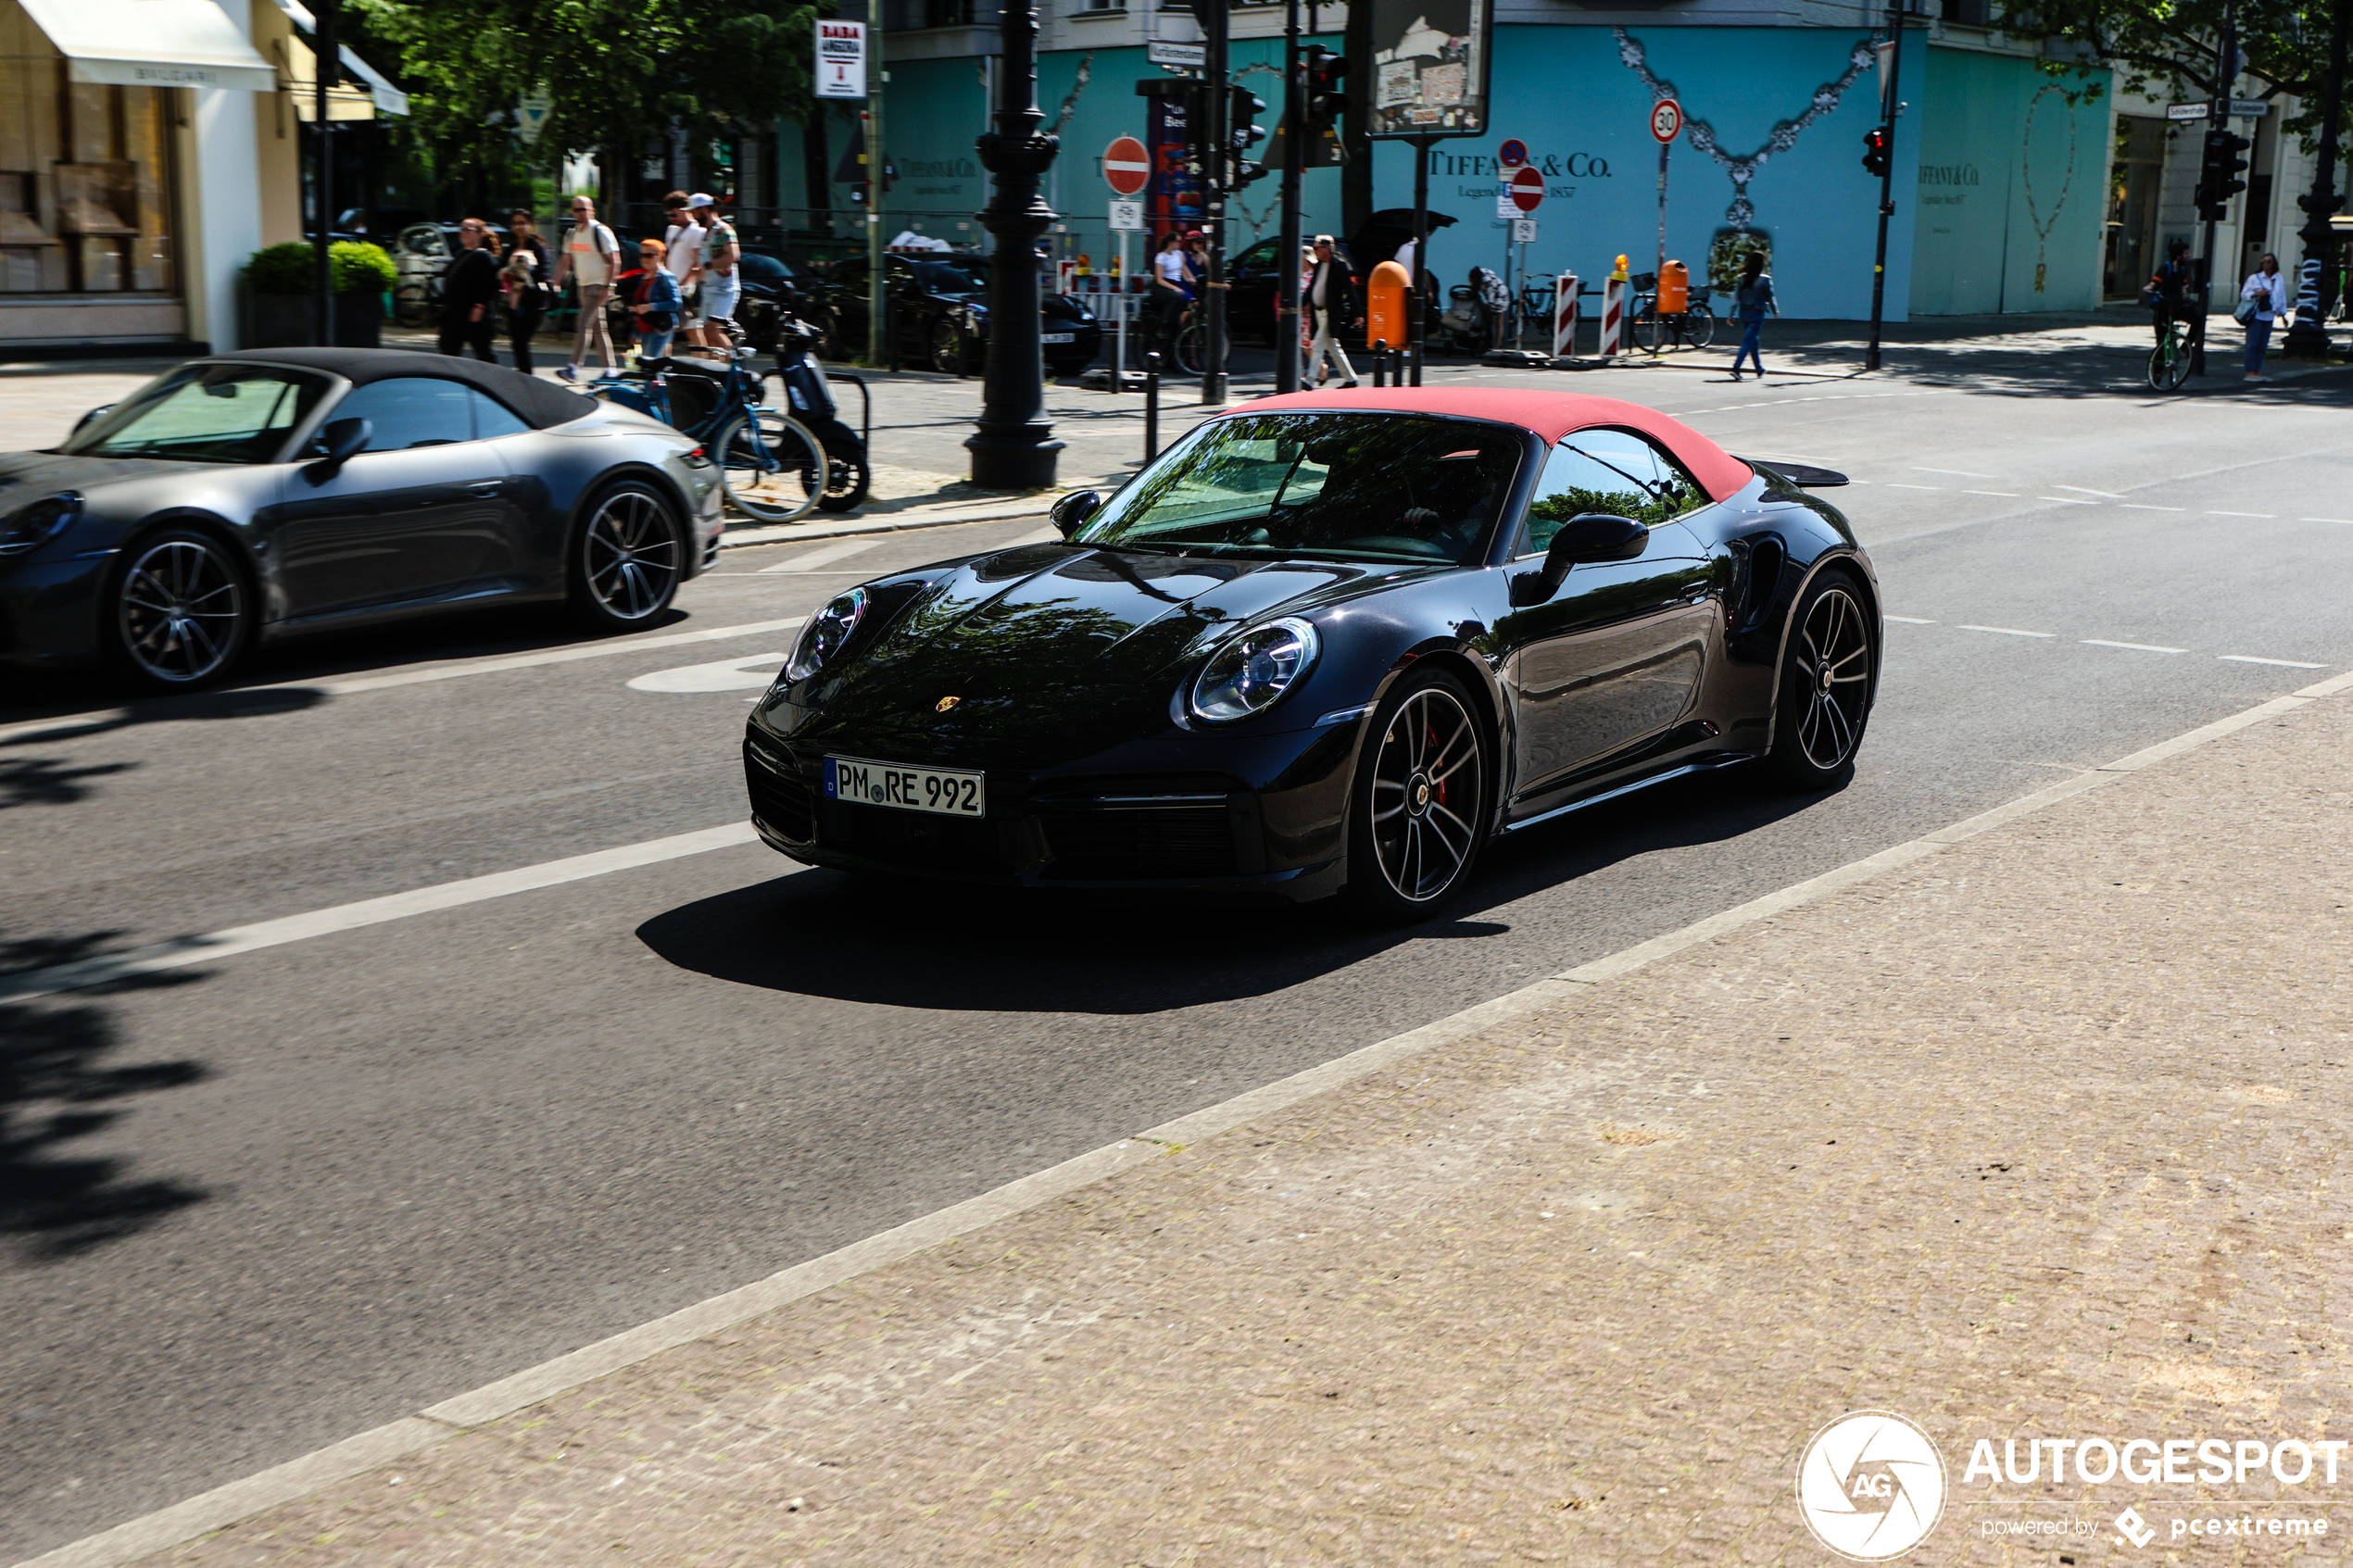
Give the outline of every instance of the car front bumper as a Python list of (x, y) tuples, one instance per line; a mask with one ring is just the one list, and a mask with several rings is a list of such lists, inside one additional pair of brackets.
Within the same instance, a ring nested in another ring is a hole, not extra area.
[(99, 607), (103, 583), (117, 550), (104, 549), (78, 553), (51, 560), (40, 550), (13, 562), (0, 562), (0, 664), (19, 668), (64, 668), (91, 663), (99, 655)]

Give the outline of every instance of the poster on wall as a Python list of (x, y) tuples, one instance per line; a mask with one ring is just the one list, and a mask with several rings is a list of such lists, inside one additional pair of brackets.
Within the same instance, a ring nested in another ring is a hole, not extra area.
[(865, 23), (820, 18), (815, 20), (816, 43), (814, 96), (827, 99), (862, 99), (867, 95), (866, 37)]
[(1375, 46), (1370, 134), (1375, 137), (1480, 135), (1487, 130), (1492, 0), (1370, 0), (1370, 31)]
[(1183, 97), (1171, 95), (1150, 100), (1147, 140), (1151, 173), (1146, 199), (1149, 226), (1156, 240), (1170, 230), (1200, 226), (1205, 212), (1200, 177), (1187, 168), (1190, 157), (1189, 131)]

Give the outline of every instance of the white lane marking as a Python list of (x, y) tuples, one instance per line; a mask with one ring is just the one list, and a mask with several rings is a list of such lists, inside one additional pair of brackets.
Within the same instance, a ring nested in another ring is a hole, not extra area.
[(2353, 526), (2353, 520), (2314, 517), (2307, 517), (2299, 520), (2305, 521)]
[(2258, 514), (2240, 511), (2218, 510), (2209, 509), (2204, 515), (2261, 520), (2274, 520), (2274, 514)]
[(2183, 648), (2093, 638), (2081, 640), (2083, 644), (2135, 651), (2145, 651), (2164, 654), (2183, 654), (2190, 650)]
[(2178, 507), (2171, 507), (2125, 502), (2119, 505), (2125, 509), (2139, 509), (2167, 512), (2183, 512), (2188, 508)]
[(1964, 623), (1957, 623), (1957, 629), (2031, 638), (2046, 639), (2057, 635), (2052, 633)]
[(774, 671), (757, 671), (747, 670), (743, 666), (757, 664), (781, 665), (787, 655), (773, 651), (728, 660), (678, 667), (642, 674), (624, 683), (629, 690), (660, 693), (701, 693), (763, 688), (774, 684)]
[(1895, 488), (1901, 488), (1941, 493), (1944, 487), (1931, 486), (1897, 482), (1890, 482), (1889, 487)]
[(1912, 470), (1960, 477), (1992, 478), (1997, 476), (1968, 470), (1954, 470), (1914, 465)]
[(2080, 486), (2055, 483), (2053, 488), (2111, 499), (2122, 499), (2118, 494)]
[(1931, 620), (1893, 615), (1884, 615), (1883, 620), (1887, 621), (1922, 625), (1936, 624), (1937, 622)]
[(2095, 501), (2082, 500), (2073, 497), (2046, 495), (2034, 497), (2040, 501), (2063, 504), (2096, 506), (2102, 503)]
[(298, 681), (276, 684), (283, 686), (318, 689), (338, 696), (623, 654), (644, 649), (666, 647), (792, 629), (799, 625), (803, 616), (528, 654), (487, 659), (461, 664), (408, 671), (384, 675), (327, 682)]
[(1963, 491), (1964, 494), (1977, 495), (2007, 498), (2018, 498), (2018, 493), (2007, 493), (1971, 489)]
[(747, 821), (418, 889), (0, 977), (0, 999), (27, 999), (278, 946), (758, 841), (756, 832)]
[(815, 550), (779, 564), (760, 569), (755, 574), (774, 574), (804, 572), (876, 547), (886, 542), (882, 537), (851, 540)]
[(2224, 736), (2353, 687), (2353, 675), (2342, 675), (2263, 703), (1931, 833), (1719, 912), (1705, 919), (1129, 1136), (497, 1380), (407, 1417), (69, 1543), (18, 1568), (118, 1568), (241, 1521), (584, 1385), (1057, 1199), (1190, 1145), (1544, 1010), (1570, 996), (1777, 914), (1815, 902)]
[(2314, 670), (2329, 668), (2326, 664), (2249, 656), (2217, 656), (2221, 660), (2288, 668)]

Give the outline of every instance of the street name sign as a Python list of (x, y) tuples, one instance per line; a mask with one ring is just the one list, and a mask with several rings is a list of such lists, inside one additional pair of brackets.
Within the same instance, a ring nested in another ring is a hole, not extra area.
[(1147, 58), (1150, 63), (1162, 66), (1199, 69), (1206, 65), (1206, 44), (1199, 43), (1152, 42), (1147, 45)]

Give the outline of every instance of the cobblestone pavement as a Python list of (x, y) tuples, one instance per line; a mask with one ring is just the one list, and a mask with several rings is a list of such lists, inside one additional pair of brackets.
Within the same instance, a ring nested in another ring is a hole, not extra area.
[[(1992, 1484), (1962, 1474), (1977, 1439), (2345, 1437), (2344, 1278), (2353, 1231), (2335, 1147), (2352, 1104), (2346, 859), (2353, 696), (2291, 710), (1824, 899), (1765, 920), (714, 1336), (688, 1345), (165, 1555), (186, 1564), (843, 1563), (1820, 1563), (1791, 1486), (1808, 1435), (1844, 1411), (1882, 1406), (1915, 1419), (1942, 1445), (1952, 1494), (1918, 1562), (2335, 1562), (2353, 1519), (2337, 1488), (2253, 1474), (2241, 1486)], [(2173, 1537), (2174, 1520), (2325, 1517), (2325, 1537)], [(2131, 1503), (2158, 1530), (2146, 1550), (2125, 1547), (2108, 1522)], [(2004, 1523), (2083, 1521), (2091, 1535), (1993, 1536)]]

